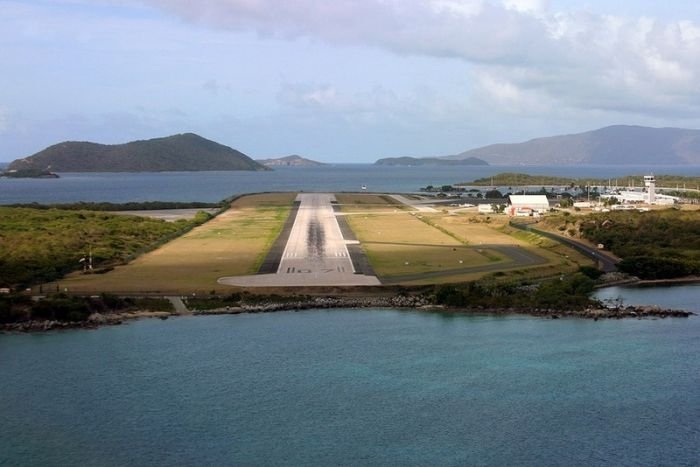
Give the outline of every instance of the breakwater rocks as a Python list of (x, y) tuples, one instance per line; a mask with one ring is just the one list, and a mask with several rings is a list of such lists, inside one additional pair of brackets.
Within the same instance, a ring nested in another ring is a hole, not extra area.
[[(433, 304), (428, 296), (395, 296), (393, 297), (320, 297), (301, 300), (278, 302), (263, 302), (232, 307), (227, 307), (209, 310), (192, 310), (193, 315), (207, 315), (253, 313), (264, 313), (282, 311), (295, 311), (313, 309), (354, 308), (395, 308), (431, 312), (491, 315), (527, 315), (550, 319), (566, 318), (591, 319), (595, 320), (604, 319), (657, 318), (688, 317), (696, 314), (688, 311), (664, 309), (656, 306), (631, 306), (615, 308), (592, 308), (566, 311), (545, 308), (481, 307), (449, 307)], [(105, 325), (117, 325), (129, 320), (140, 318), (154, 318), (167, 319), (174, 314), (167, 312), (153, 312), (143, 311), (138, 312), (101, 314), (94, 312), (86, 321), (35, 320), (0, 324), (0, 332), (20, 333), (33, 332), (42, 332), (66, 329), (93, 329)]]
[(537, 316), (547, 317), (555, 319), (561, 317), (572, 317), (598, 320), (599, 319), (657, 318), (680, 317), (686, 318), (696, 314), (690, 311), (680, 310), (665, 309), (655, 306), (629, 306), (618, 308), (591, 308), (582, 310), (570, 311), (566, 311), (546, 309), (533, 309), (526, 312), (526, 314)]
[(246, 303), (235, 307), (228, 307), (209, 310), (191, 310), (196, 315), (254, 313), (296, 310), (342, 308), (398, 308), (429, 309), (444, 309), (444, 307), (433, 305), (427, 297), (421, 296), (394, 296), (392, 297), (318, 297), (300, 300), (277, 302)]
[(21, 321), (12, 323), (0, 323), (0, 332), (16, 332), (20, 333), (31, 332), (41, 332), (57, 330), (80, 329), (95, 329), (103, 325), (117, 325), (129, 320), (140, 318), (154, 318), (167, 319), (171, 314), (167, 312), (159, 312), (140, 311), (136, 312), (110, 313), (92, 313), (86, 320), (80, 321), (38, 320)]
[(538, 308), (462, 307), (449, 307), (434, 304), (427, 296), (395, 296), (393, 297), (319, 297), (305, 300), (278, 302), (267, 302), (208, 310), (193, 310), (193, 314), (198, 315), (253, 313), (261, 313), (281, 311), (294, 311), (312, 309), (351, 308), (394, 308), (415, 309), (421, 311), (435, 311), (461, 313), (506, 315), (511, 314), (528, 315), (555, 319), (562, 317), (593, 319), (649, 318), (688, 317), (695, 314), (689, 311), (664, 309), (656, 306), (632, 306), (616, 308), (590, 308), (582, 310), (574, 310), (564, 311), (557, 309)]

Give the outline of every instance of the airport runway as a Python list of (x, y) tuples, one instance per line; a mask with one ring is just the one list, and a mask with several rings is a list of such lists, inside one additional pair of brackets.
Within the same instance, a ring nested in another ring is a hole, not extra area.
[(327, 286), (332, 285), (345, 286), (368, 285), (381, 285), (376, 276), (356, 274), (347, 248), (348, 240), (344, 239), (337, 221), (332, 205), (335, 198), (333, 194), (315, 193), (298, 194), (299, 208), (276, 274), (261, 274), (253, 276), (224, 277), (217, 280), (221, 284), (249, 287), (262, 286), (268, 287), (283, 286)]
[(431, 206), (427, 206), (424, 204), (435, 204), (435, 199), (424, 202), (419, 201), (407, 198), (406, 196), (394, 194), (391, 194), (390, 197), (401, 203), (409, 206), (421, 212), (438, 212), (438, 210)]

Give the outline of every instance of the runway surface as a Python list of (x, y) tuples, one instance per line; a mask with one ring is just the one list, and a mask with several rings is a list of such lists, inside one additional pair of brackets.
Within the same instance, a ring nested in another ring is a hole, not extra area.
[(345, 286), (368, 285), (380, 285), (380, 281), (375, 276), (356, 274), (346, 245), (352, 241), (344, 239), (331, 203), (335, 201), (334, 195), (322, 193), (304, 193), (298, 195), (299, 208), (278, 268), (276, 274), (260, 274), (252, 276), (222, 277), (217, 281), (221, 284), (249, 287), (262, 286), (270, 287), (279, 286), (325, 286), (334, 285)]

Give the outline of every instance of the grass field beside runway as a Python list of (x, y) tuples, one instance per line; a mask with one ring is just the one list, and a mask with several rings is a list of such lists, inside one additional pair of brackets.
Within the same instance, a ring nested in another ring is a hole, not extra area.
[(222, 292), (230, 291), (230, 287), (218, 285), (216, 281), (220, 276), (254, 274), (267, 251), (277, 236), (290, 211), (295, 195), (291, 193), (246, 195), (233, 202), (231, 208), (214, 219), (156, 250), (140, 257), (127, 265), (119, 266), (107, 273), (90, 275), (74, 274), (59, 282), (60, 289), (68, 288), (70, 292), (119, 292), (130, 293), (139, 292), (185, 294), (215, 290)]
[[(533, 234), (509, 229), (506, 216), (485, 216), (470, 212), (455, 214), (443, 211), (431, 213), (417, 212), (387, 196), (357, 193), (336, 195), (341, 211), (358, 239), (376, 273), (385, 283), (416, 284), (455, 282), (479, 279), (487, 274), (496, 274), (505, 280), (549, 276), (575, 270), (582, 264), (591, 265), (590, 261), (566, 246)], [(234, 202), (231, 208), (214, 219), (162, 247), (108, 273), (88, 275), (74, 274), (59, 282), (59, 288), (78, 293), (153, 293), (176, 294), (207, 293), (213, 290), (219, 293), (231, 292), (230, 286), (218, 285), (217, 278), (254, 274), (280, 231), (291, 209), (296, 193), (277, 193), (244, 196)], [(540, 262), (516, 260), (514, 247), (540, 258)], [(54, 283), (44, 290), (54, 290)]]
[[(507, 228), (508, 219), (504, 216), (485, 216), (470, 212), (455, 214), (444, 212), (429, 213), (398, 209), (391, 199), (374, 195), (355, 194), (344, 199), (341, 208), (366, 253), (375, 272), (386, 283), (400, 283), (423, 284), (473, 280), (488, 274), (496, 273), (505, 278), (541, 277), (576, 270), (581, 264), (591, 265), (590, 261), (578, 253), (555, 242), (538, 237), (530, 238)], [(516, 260), (508, 256), (514, 252), (513, 247), (521, 249), (531, 257), (530, 263), (521, 258)], [(532, 260), (536, 255), (540, 261)]]

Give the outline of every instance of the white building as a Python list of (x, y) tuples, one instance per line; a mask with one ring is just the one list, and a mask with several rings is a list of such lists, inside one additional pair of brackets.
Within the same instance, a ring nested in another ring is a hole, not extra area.
[(612, 197), (616, 198), (621, 203), (626, 204), (671, 205), (679, 201), (679, 198), (661, 194), (656, 192), (655, 183), (655, 177), (652, 175), (644, 176), (644, 182), (645, 190), (638, 191), (633, 189), (623, 190), (617, 190), (605, 195), (601, 195), (601, 199), (608, 199)]
[(646, 204), (667, 205), (671, 205), (675, 203), (679, 200), (677, 197), (655, 193), (653, 197), (653, 202), (649, 203), (649, 193), (647, 192), (626, 190), (620, 190), (620, 191), (607, 194), (601, 195), (601, 199), (607, 199), (613, 197), (617, 199), (620, 203), (627, 204)]
[(491, 214), (495, 212), (493, 208), (492, 204), (479, 204), (478, 207), (478, 212), (481, 214)]
[(548, 212), (550, 208), (549, 201), (545, 195), (509, 195), (509, 204), (507, 210), (508, 214), (512, 216), (528, 216)]

